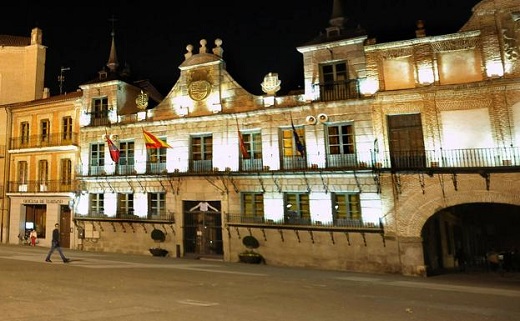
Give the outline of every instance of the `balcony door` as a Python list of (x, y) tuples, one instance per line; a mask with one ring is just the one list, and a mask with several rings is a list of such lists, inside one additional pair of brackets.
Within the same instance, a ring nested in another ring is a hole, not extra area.
[(392, 169), (407, 169), (424, 168), (426, 163), (424, 143), (421, 118), (421, 114), (405, 114), (401, 115), (389, 115), (388, 118), (389, 144), (391, 163)]

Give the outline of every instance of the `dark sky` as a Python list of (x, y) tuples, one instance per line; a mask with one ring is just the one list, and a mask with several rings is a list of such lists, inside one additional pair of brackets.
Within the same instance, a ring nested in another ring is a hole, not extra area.
[[(96, 77), (97, 73), (107, 62), (111, 43), (112, 15), (118, 21), (114, 22), (118, 60), (120, 64), (128, 63), (135, 78), (149, 79), (165, 96), (174, 85), (179, 75), (178, 66), (183, 62), (186, 45), (193, 44), (197, 53), (200, 39), (207, 39), (209, 49), (213, 48), (215, 39), (220, 37), (228, 71), (235, 80), (248, 91), (257, 95), (263, 94), (260, 84), (267, 73), (277, 72), (282, 82), (280, 95), (303, 86), (302, 56), (295, 48), (311, 40), (326, 28), (332, 12), (332, 0), (297, 0), (175, 1), (71, 1), (58, 4), (53, 1), (33, 1), (17, 0), (8, 5), (3, 1), (1, 7), (0, 34), (30, 36), (31, 29), (37, 26), (43, 30), (43, 42), (47, 49), (46, 79), (45, 86), (50, 88), (52, 96), (59, 93), (58, 77), (61, 65), (71, 69), (65, 72), (64, 90), (70, 92), (76, 90), (80, 84)], [(343, 10), (351, 23), (358, 24), (365, 29), (370, 37), (383, 42), (415, 38), (415, 22), (420, 19), (424, 20), (427, 35), (437, 35), (457, 32), (470, 17), (472, 8), (479, 0), (343, 0)]]

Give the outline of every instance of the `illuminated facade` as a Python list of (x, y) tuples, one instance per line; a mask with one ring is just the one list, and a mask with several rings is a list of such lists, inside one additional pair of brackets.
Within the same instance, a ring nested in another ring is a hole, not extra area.
[[(393, 273), (423, 276), (441, 269), (455, 267), (454, 252), (459, 243), (476, 258), (486, 245), (482, 229), (465, 224), (455, 213), (455, 207), (473, 203), (506, 204), (518, 210), (520, 152), (517, 147), (520, 124), (520, 66), (518, 62), (520, 5), (513, 0), (485, 0), (476, 5), (468, 22), (455, 34), (429, 37), (418, 23), (417, 39), (377, 44), (360, 27), (347, 28), (336, 0), (330, 26), (317, 38), (297, 48), (304, 58), (304, 92), (286, 96), (275, 96), (281, 85), (276, 73), (268, 73), (261, 86), (266, 95), (258, 96), (246, 92), (226, 70), (221, 39), (209, 43), (203, 38), (196, 47), (188, 44), (179, 78), (165, 98), (156, 96), (152, 87), (119, 77), (113, 43), (107, 71), (101, 72), (97, 80), (81, 85), (82, 94), (78, 117), (80, 138), (77, 172), (77, 189), (71, 198), (72, 224), (71, 247), (88, 251), (105, 251), (149, 255), (149, 249), (156, 246), (150, 235), (157, 228), (167, 236), (161, 246), (173, 257), (214, 257), (237, 263), (244, 235), (253, 235), (261, 243), (258, 249), (267, 264), (339, 270)], [(520, 241), (516, 235), (508, 239), (514, 245)]]
[(71, 202), (77, 189), (75, 169), (77, 165), (79, 153), (79, 115), (82, 93), (77, 92), (28, 102), (4, 105), (10, 120), (10, 138), (8, 142), (8, 161), (10, 165), (8, 172), (6, 187), (6, 196), (9, 200), (9, 217), (8, 242), (12, 244), (23, 243), (26, 236), (34, 228), (37, 232), (39, 246), (50, 246), (52, 231), (56, 223), (60, 223), (61, 229), (61, 243), (65, 248), (74, 243), (72, 221)]
[[(31, 32), (30, 37), (4, 35), (0, 35), (0, 106), (5, 104), (41, 99), (47, 95), (44, 89), (44, 79), (46, 52), (46, 48), (42, 43), (43, 32), (38, 28), (34, 28)], [(7, 239), (9, 225), (9, 200), (5, 196), (7, 180), (6, 171), (2, 170), (0, 176), (0, 241), (4, 243)], [(0, 168), (4, 169), (9, 167), (9, 162), (6, 162), (7, 158), (7, 148), (10, 137), (9, 127), (11, 121), (7, 109), (0, 107), (0, 124), (4, 124), (0, 130)]]

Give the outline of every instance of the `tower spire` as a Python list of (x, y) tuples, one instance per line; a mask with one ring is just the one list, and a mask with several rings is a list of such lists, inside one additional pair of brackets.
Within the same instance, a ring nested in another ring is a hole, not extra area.
[(110, 53), (108, 62), (106, 64), (109, 69), (110, 72), (116, 72), (118, 65), (116, 50), (115, 41), (115, 22), (116, 20), (113, 15), (109, 20), (112, 24), (112, 30), (111, 34), (112, 40)]
[(345, 18), (343, 14), (343, 10), (341, 2), (341, 0), (334, 0), (333, 3), (333, 9), (331, 18), (329, 21), (330, 26), (341, 28), (343, 27), (345, 20)]

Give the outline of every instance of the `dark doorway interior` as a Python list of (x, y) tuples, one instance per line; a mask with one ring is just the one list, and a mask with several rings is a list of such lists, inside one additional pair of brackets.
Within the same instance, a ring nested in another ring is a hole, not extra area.
[(222, 231), (221, 206), (220, 201), (184, 201), (184, 255), (201, 257), (202, 256), (223, 256)]
[[(485, 271), (489, 269), (487, 255), (491, 250), (505, 254), (520, 249), (520, 206), (491, 203), (472, 203), (450, 207), (438, 212), (427, 220), (422, 231), (424, 259), (428, 269), (428, 274), (432, 275), (462, 270)], [(464, 257), (464, 270), (459, 264), (456, 255), (462, 251)]]

